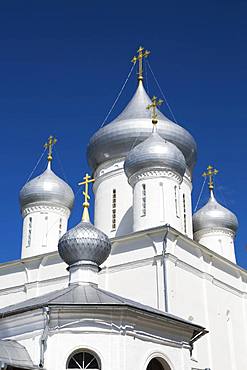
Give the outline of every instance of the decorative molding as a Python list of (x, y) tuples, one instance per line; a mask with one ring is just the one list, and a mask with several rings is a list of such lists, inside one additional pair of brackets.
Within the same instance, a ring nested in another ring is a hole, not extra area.
[(48, 212), (53, 212), (63, 216), (69, 217), (70, 213), (70, 212), (67, 208), (56, 206), (52, 206), (39, 204), (35, 204), (37, 205), (30, 206), (23, 209), (22, 214), (23, 218), (30, 214), (30, 213), (39, 212), (43, 212), (41, 211)]
[(208, 281), (212, 284), (239, 297), (241, 297), (247, 299), (247, 293), (244, 291), (238, 289), (216, 278), (212, 275), (197, 268), (179, 259), (175, 256), (168, 253), (165, 256), (166, 259), (170, 261), (176, 266), (186, 271), (190, 272), (199, 277)]
[(234, 239), (235, 235), (235, 232), (229, 229), (225, 228), (210, 228), (206, 229), (203, 229), (198, 231), (194, 233), (194, 239), (198, 241), (203, 237), (208, 236), (216, 236), (223, 235), (228, 236)]
[[(125, 160), (124, 156), (120, 158), (116, 158), (105, 162), (98, 166), (94, 173), (94, 177), (96, 181), (98, 178), (115, 171), (119, 169), (123, 169), (123, 165)], [(115, 165), (118, 164), (118, 168), (114, 167), (116, 168), (110, 168)]]
[(94, 183), (93, 184), (93, 191), (95, 194), (97, 190), (99, 186), (99, 185), (105, 181), (118, 176), (118, 177), (122, 176), (127, 179), (125, 174), (124, 171), (123, 167), (118, 167), (120, 168), (115, 169), (112, 171), (104, 174), (99, 177), (96, 178)]
[(181, 184), (183, 179), (179, 174), (168, 169), (158, 169), (146, 168), (145, 170), (141, 170), (136, 173), (129, 178), (129, 184), (133, 187), (135, 186), (138, 181), (147, 179), (148, 178), (168, 178), (174, 180), (180, 184)]

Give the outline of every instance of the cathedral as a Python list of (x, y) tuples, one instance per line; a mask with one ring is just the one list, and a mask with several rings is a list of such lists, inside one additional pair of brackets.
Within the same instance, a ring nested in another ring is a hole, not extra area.
[[(150, 53), (140, 47), (133, 59), (133, 68), (137, 68), (138, 83), (131, 99), (121, 113), (112, 121), (102, 126), (88, 141), (87, 156), (92, 175), (86, 174), (82, 182), (84, 200), (81, 221), (68, 230), (67, 224), (74, 205), (74, 194), (70, 186), (53, 172), (52, 163), (55, 138), (51, 135), (45, 145), (47, 152), (47, 169), (26, 183), (20, 191), (20, 207), (23, 220), (22, 251), (20, 260), (0, 264), (0, 366), (4, 370), (34, 369), (58, 370), (73, 369), (116, 370), (244, 370), (247, 362), (247, 271), (236, 264), (234, 242), (239, 222), (234, 213), (219, 203), (214, 195), (214, 177), (218, 171), (210, 165), (203, 175), (208, 184), (208, 202), (193, 214), (191, 197), (193, 171), (197, 158), (196, 141), (186, 129), (167, 118), (161, 111), (162, 100), (147, 95), (143, 73), (143, 63)], [(90, 186), (94, 195), (94, 222), (90, 221)]]

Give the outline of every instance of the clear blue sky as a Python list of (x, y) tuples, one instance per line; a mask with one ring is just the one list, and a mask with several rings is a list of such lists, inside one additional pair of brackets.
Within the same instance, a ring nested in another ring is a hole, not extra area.
[[(55, 134), (58, 138), (57, 151), (59, 155), (54, 161), (54, 171), (67, 180), (77, 193), (77, 183), (88, 168), (85, 153), (90, 136), (98, 129), (110, 108), (131, 66), (130, 61), (140, 43), (151, 50), (150, 63), (179, 123), (189, 130), (197, 141), (199, 154), (194, 176), (193, 200), (195, 205), (203, 181), (200, 175), (210, 162), (219, 169), (216, 192), (218, 200), (237, 214), (240, 224), (236, 245), (238, 264), (247, 268), (246, 234), (247, 178), (246, 165), (247, 149), (246, 142), (247, 130), (246, 126), (247, 116), (246, 102), (247, 70), (246, 34), (247, 2), (238, 0), (178, 1), (135, 2), (131, 1), (100, 1), (88, 2), (79, 0), (67, 1), (9, 1), (0, 3), (0, 107), (1, 141), (1, 262), (20, 257), (22, 220), (18, 202), (18, 194), (43, 150), (43, 144), (49, 134)], [(134, 91), (136, 82), (133, 74), (111, 118), (115, 116), (126, 103)], [(76, 204), (70, 223), (70, 227), (79, 221), (81, 209), (81, 198), (77, 195)], [(160, 95), (150, 73), (148, 77), (150, 94)], [(35, 176), (44, 169), (45, 159), (36, 170)], [(206, 201), (208, 195), (205, 188), (200, 205)], [(167, 108), (163, 106), (163, 112), (169, 116)]]

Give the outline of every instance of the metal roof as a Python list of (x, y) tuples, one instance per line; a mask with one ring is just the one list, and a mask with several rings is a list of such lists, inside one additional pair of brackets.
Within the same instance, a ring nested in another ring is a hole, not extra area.
[[(152, 131), (151, 117), (150, 113), (146, 108), (151, 103), (151, 99), (147, 94), (142, 83), (140, 83), (134, 95), (129, 103), (122, 113), (112, 122), (102, 127), (92, 136), (88, 145), (87, 154), (89, 164), (93, 170), (106, 161), (122, 158), (126, 156), (132, 148), (142, 142), (149, 137)], [(196, 142), (190, 133), (182, 127), (168, 119), (157, 109), (158, 121), (158, 131), (161, 137), (177, 146), (184, 155), (188, 167), (192, 170), (196, 162), (197, 152)]]
[(94, 285), (80, 285), (74, 284), (62, 289), (37, 297), (0, 309), (0, 318), (26, 311), (47, 306), (54, 306), (58, 305), (65, 306), (78, 305), (87, 306), (126, 306), (153, 314), (188, 325), (192, 326), (200, 330), (204, 329), (203, 327), (185, 320), (176, 316), (143, 304), (131, 300), (101, 289)]
[(211, 229), (224, 228), (229, 229), (236, 233), (238, 226), (238, 221), (236, 215), (228, 209), (219, 204), (215, 198), (213, 191), (211, 189), (209, 201), (200, 209), (193, 215), (193, 225), (194, 233), (201, 230), (207, 229)]
[(15, 341), (11, 340), (0, 340), (0, 365), (8, 365), (19, 368), (28, 369), (32, 369), (36, 368), (33, 363), (25, 347)]
[(20, 192), (20, 203), (22, 209), (32, 204), (36, 204), (42, 202), (49, 204), (61, 206), (71, 209), (73, 208), (74, 200), (74, 194), (70, 186), (53, 172), (49, 166), (48, 166), (46, 170), (41, 174), (28, 182), (24, 185)]

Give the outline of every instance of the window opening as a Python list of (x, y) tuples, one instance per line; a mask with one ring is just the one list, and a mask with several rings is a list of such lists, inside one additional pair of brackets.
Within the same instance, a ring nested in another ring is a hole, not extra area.
[(175, 184), (174, 188), (175, 204), (176, 215), (179, 219), (180, 216), (179, 215), (179, 209), (178, 194), (178, 188)]
[(62, 234), (62, 218), (60, 218), (59, 223), (59, 240), (61, 238)]
[[(48, 231), (48, 216), (45, 216), (44, 219), (44, 233), (42, 247), (45, 247), (43, 248), (47, 247), (47, 243)], [(48, 213), (43, 213), (46, 214)]]
[(31, 243), (32, 229), (32, 217), (29, 217), (28, 229), (27, 242), (27, 247), (30, 247)]
[(112, 230), (116, 230), (116, 189), (113, 189), (112, 194)]
[(146, 184), (142, 184), (142, 189), (141, 200), (142, 204), (141, 209), (141, 216), (146, 216)]
[(186, 212), (186, 203), (185, 194), (183, 194), (183, 214), (184, 218), (183, 216), (184, 220), (184, 231), (186, 235), (187, 232), (187, 227)]
[(98, 360), (95, 355), (89, 352), (83, 351), (72, 354), (70, 357), (67, 364), (67, 369), (89, 369), (100, 370), (100, 365)]

